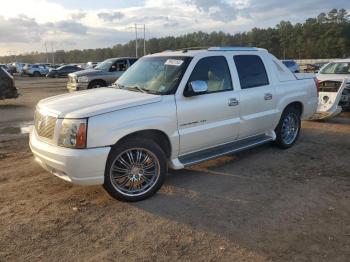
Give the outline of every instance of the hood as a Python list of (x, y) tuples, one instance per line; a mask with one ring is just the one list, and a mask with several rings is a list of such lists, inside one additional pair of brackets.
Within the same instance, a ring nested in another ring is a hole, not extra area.
[(78, 77), (85, 76), (103, 75), (105, 75), (109, 73), (109, 72), (101, 70), (95, 69), (85, 69), (87, 70), (83, 70), (72, 73), (71, 75), (74, 75)]
[(138, 106), (161, 101), (161, 96), (113, 88), (100, 88), (97, 89), (82, 91), (50, 97), (42, 100), (38, 103), (37, 108), (39, 110), (56, 115), (60, 118), (83, 118), (110, 112), (136, 106)]

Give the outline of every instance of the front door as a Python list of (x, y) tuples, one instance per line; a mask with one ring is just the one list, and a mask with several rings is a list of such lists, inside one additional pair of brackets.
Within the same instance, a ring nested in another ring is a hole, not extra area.
[[(195, 66), (185, 88), (184, 93), (177, 96), (176, 98), (178, 121), (178, 127), (180, 138), (180, 155), (183, 155), (230, 142), (236, 139), (238, 134), (239, 121), (239, 92), (234, 91), (230, 72), (226, 58), (223, 56), (214, 56), (200, 59)], [(205, 81), (208, 86), (208, 91), (204, 93), (193, 95), (188, 95), (189, 83), (198, 80)]]

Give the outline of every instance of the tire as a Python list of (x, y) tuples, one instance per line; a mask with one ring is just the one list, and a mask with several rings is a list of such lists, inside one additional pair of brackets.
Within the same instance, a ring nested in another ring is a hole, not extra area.
[(103, 87), (107, 86), (106, 85), (103, 81), (93, 81), (90, 83), (89, 84), (87, 89), (93, 89)]
[(275, 145), (283, 149), (286, 149), (291, 147), (294, 145), (298, 138), (300, 133), (301, 123), (301, 116), (300, 118), (301, 113), (300, 110), (292, 106), (288, 106), (283, 112), (280, 120), (275, 130), (276, 136), (276, 138)]
[(40, 72), (35, 71), (33, 74), (34, 77), (40, 77), (41, 76)]
[(148, 198), (155, 194), (161, 187), (165, 180), (167, 169), (167, 163), (165, 155), (162, 149), (152, 140), (139, 138), (132, 139), (129, 139), (120, 144), (117, 145), (112, 148), (107, 160), (105, 171), (104, 189), (115, 199), (127, 202), (133, 202), (143, 200)]

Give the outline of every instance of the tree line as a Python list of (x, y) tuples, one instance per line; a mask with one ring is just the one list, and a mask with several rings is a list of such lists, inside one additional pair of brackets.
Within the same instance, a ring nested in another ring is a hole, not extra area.
[[(154, 53), (166, 50), (174, 50), (192, 47), (227, 46), (253, 46), (265, 48), (277, 57), (281, 59), (305, 59), (328, 58), (341, 58), (350, 56), (350, 14), (344, 9), (333, 9), (327, 13), (320, 13), (317, 17), (307, 19), (306, 22), (293, 24), (288, 21), (282, 21), (274, 27), (270, 27), (265, 29), (255, 28), (249, 31), (235, 34), (225, 33), (220, 31), (216, 32), (206, 33), (201, 31), (178, 36), (171, 36), (159, 38), (152, 38), (146, 41), (147, 53)], [(118, 44), (109, 48), (102, 48), (66, 51), (62, 50), (57, 50), (54, 54), (55, 63), (84, 63), (90, 61), (102, 61), (108, 58), (126, 56), (135, 56), (135, 40), (124, 44)], [(0, 57), (0, 62), (5, 63), (15, 61), (33, 63), (46, 61), (46, 53), (33, 52), (16, 56), (8, 56)], [(140, 50), (138, 50), (139, 55), (143, 53), (143, 45), (139, 43)]]

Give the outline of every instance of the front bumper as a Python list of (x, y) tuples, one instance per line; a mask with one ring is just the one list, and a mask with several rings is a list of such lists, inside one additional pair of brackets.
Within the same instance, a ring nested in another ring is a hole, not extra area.
[(105, 147), (89, 149), (72, 149), (51, 145), (40, 140), (37, 136), (35, 130), (32, 130), (29, 143), (30, 147), (37, 162), (45, 169), (60, 178), (75, 184), (84, 185), (102, 185), (104, 182), (104, 174), (107, 158), (110, 151), (110, 147)]
[(77, 91), (82, 90), (86, 90), (88, 86), (88, 83), (76, 83), (68, 82), (67, 84), (67, 88), (69, 92)]

